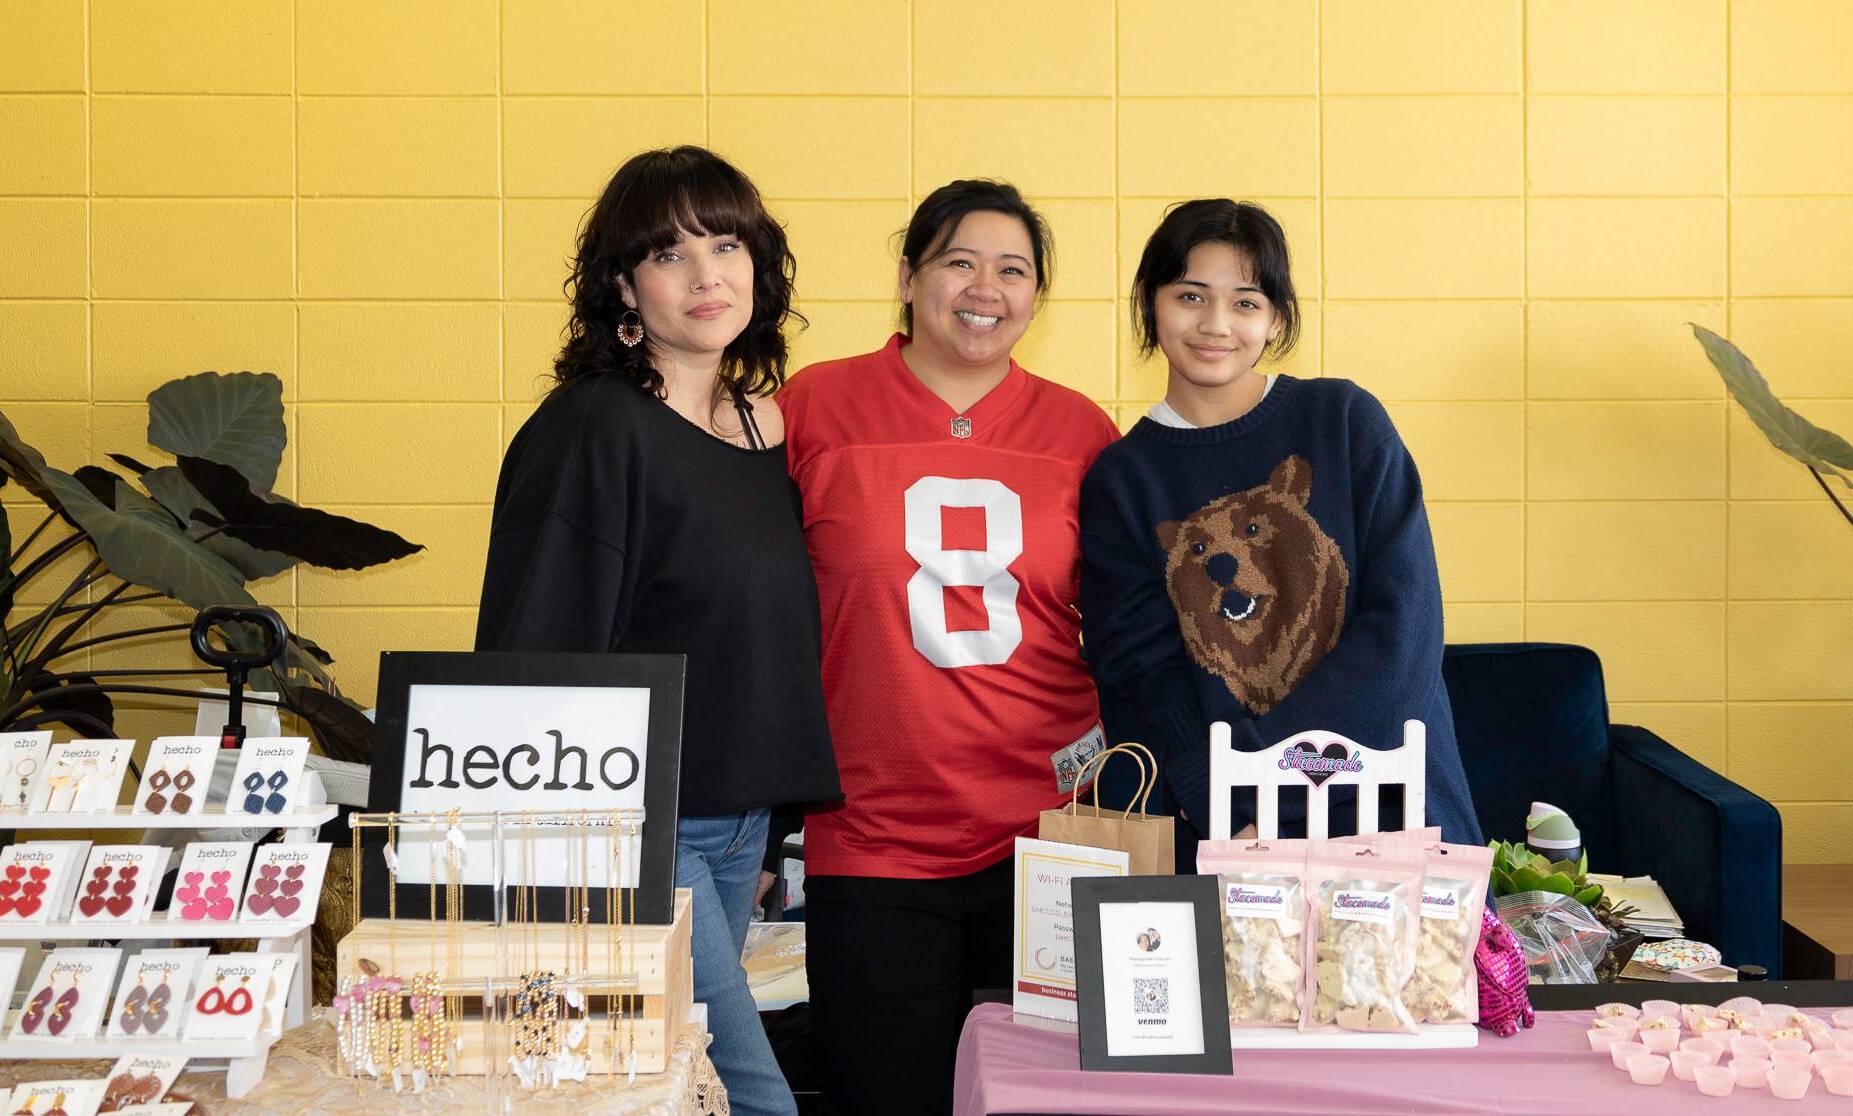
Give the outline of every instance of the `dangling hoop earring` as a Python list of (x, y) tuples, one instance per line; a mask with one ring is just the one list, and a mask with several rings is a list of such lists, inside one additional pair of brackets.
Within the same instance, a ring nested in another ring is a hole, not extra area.
[(621, 317), (617, 332), (618, 338), (626, 347), (634, 347), (641, 343), (644, 337), (644, 329), (640, 315), (634, 310), (626, 310)]

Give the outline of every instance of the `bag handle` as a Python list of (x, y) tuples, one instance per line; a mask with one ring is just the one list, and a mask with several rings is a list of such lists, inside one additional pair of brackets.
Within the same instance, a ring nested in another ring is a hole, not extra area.
[[(1086, 780), (1087, 773), (1097, 767), (1104, 769), (1104, 762), (1114, 754), (1125, 753), (1140, 765), (1141, 772), (1140, 786), (1122, 815), (1122, 820), (1128, 819), (1136, 806), (1141, 816), (1147, 816), (1146, 804), (1158, 780), (1158, 763), (1148, 747), (1136, 742), (1126, 742), (1095, 755), (1086, 762), (1077, 777), (1071, 792), (1071, 802), (1068, 813), (1078, 814), (1078, 798), (1080, 787)], [(1100, 810), (1098, 799), (1098, 781), (1099, 771), (1095, 771), (1095, 778), (1092, 785), (1092, 804), (1097, 816)], [(1152, 763), (1148, 774), (1147, 759)]]

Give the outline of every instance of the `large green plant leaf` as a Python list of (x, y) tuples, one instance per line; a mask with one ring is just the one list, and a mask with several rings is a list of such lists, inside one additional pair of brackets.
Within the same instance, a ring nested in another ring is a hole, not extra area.
[[(189, 524), (195, 521), (195, 513), (203, 510), (218, 515), (218, 510), (186, 478), (176, 466), (166, 466), (145, 471), (140, 478), (150, 494), (178, 519)], [(257, 580), (281, 573), (297, 564), (297, 559), (287, 554), (260, 549), (221, 532), (202, 540), (204, 546), (227, 561), (248, 580)], [(280, 501), (284, 498), (273, 496), (269, 499)]]
[(284, 683), (284, 697), (291, 709), (308, 722), (324, 754), (336, 759), (362, 763), (372, 763), (377, 729), (358, 707), (340, 696), (316, 687)]
[[(13, 602), (15, 579), (10, 560), (12, 545), (9, 522), (3, 508), (0, 508), (0, 651), (5, 651), (8, 645), (6, 634), (7, 620)], [(0, 678), (4, 678), (4, 674), (0, 672)]]
[(223, 604), (255, 605), (236, 569), (175, 528), (166, 526), (142, 515), (119, 512), (104, 505), (75, 477), (47, 467), (40, 474), (59, 505), (86, 532), (109, 571), (124, 580), (159, 591), (197, 609)]
[(1691, 328), (1730, 392), (1774, 447), (1820, 472), (1836, 476), (1848, 487), (1853, 489), (1853, 444), (1839, 435), (1817, 427), (1777, 400), (1764, 377), (1733, 343), (1694, 323)]
[(274, 374), (242, 372), (226, 375), (206, 372), (167, 383), (149, 394), (148, 442), (175, 455), (205, 458), (236, 468), (259, 492), (272, 489), (288, 434), (284, 425), (281, 382)]
[(318, 567), (349, 570), (362, 569), (407, 556), (424, 548), (390, 531), (357, 520), (285, 502), (268, 501), (258, 496), (239, 472), (213, 461), (182, 455), (178, 464), (187, 481), (216, 508), (225, 534), (253, 546), (288, 554)]
[(40, 476), (47, 464), (41, 453), (23, 440), (4, 412), (0, 410), (0, 474), (15, 480), (35, 496), (49, 505), (56, 507), (56, 502)]

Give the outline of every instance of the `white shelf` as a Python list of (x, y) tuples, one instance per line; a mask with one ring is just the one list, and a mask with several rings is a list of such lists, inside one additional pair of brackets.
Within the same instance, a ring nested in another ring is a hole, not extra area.
[(98, 1036), (65, 1041), (6, 1038), (0, 1041), (0, 1062), (12, 1060), (43, 1060), (116, 1059), (126, 1054), (157, 1056), (182, 1056), (197, 1060), (230, 1060), (263, 1057), (277, 1040), (276, 1036), (260, 1035), (253, 1038), (240, 1040), (204, 1039), (189, 1041), (174, 1037), (155, 1038)]
[(1236, 1050), (1257, 1049), (1442, 1049), (1475, 1047), (1478, 1043), (1478, 1029), (1474, 1024), (1419, 1025), (1416, 1034), (1355, 1032), (1347, 1031), (1302, 1033), (1294, 1030), (1277, 1028), (1231, 1029), (1231, 1047)]
[(0, 941), (128, 940), (203, 939), (279, 939), (291, 937), (309, 929), (309, 922), (172, 920), (162, 916), (142, 922), (73, 922), (66, 920), (37, 923), (0, 921)]
[(0, 828), (31, 830), (171, 829), (199, 830), (233, 828), (290, 828), (319, 827), (336, 818), (339, 806), (323, 803), (277, 814), (252, 814), (211, 811), (185, 815), (134, 813), (129, 806), (89, 813), (29, 813), (0, 811)]

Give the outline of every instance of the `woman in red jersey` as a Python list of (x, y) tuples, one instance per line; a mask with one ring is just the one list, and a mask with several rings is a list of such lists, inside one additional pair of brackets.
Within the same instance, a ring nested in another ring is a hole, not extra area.
[(1065, 799), (1082, 764), (1103, 746), (1096, 695), (1079, 651), (1077, 502), (1080, 479), (1117, 430), (1085, 396), (1028, 373), (1011, 358), (1048, 285), (1050, 245), (1045, 221), (1008, 183), (962, 180), (941, 187), (922, 201), (905, 232), (899, 271), (903, 329), (874, 353), (814, 365), (797, 374), (778, 396), (822, 605), (826, 702), (845, 796), (843, 806), (810, 814), (806, 822), (808, 971), (827, 1099), (837, 1113), (938, 1113), (948, 1109), (955, 1044), (974, 989), (1007, 987), (1012, 934), (1010, 862), (1015, 837), (1034, 834), (1039, 812)]

